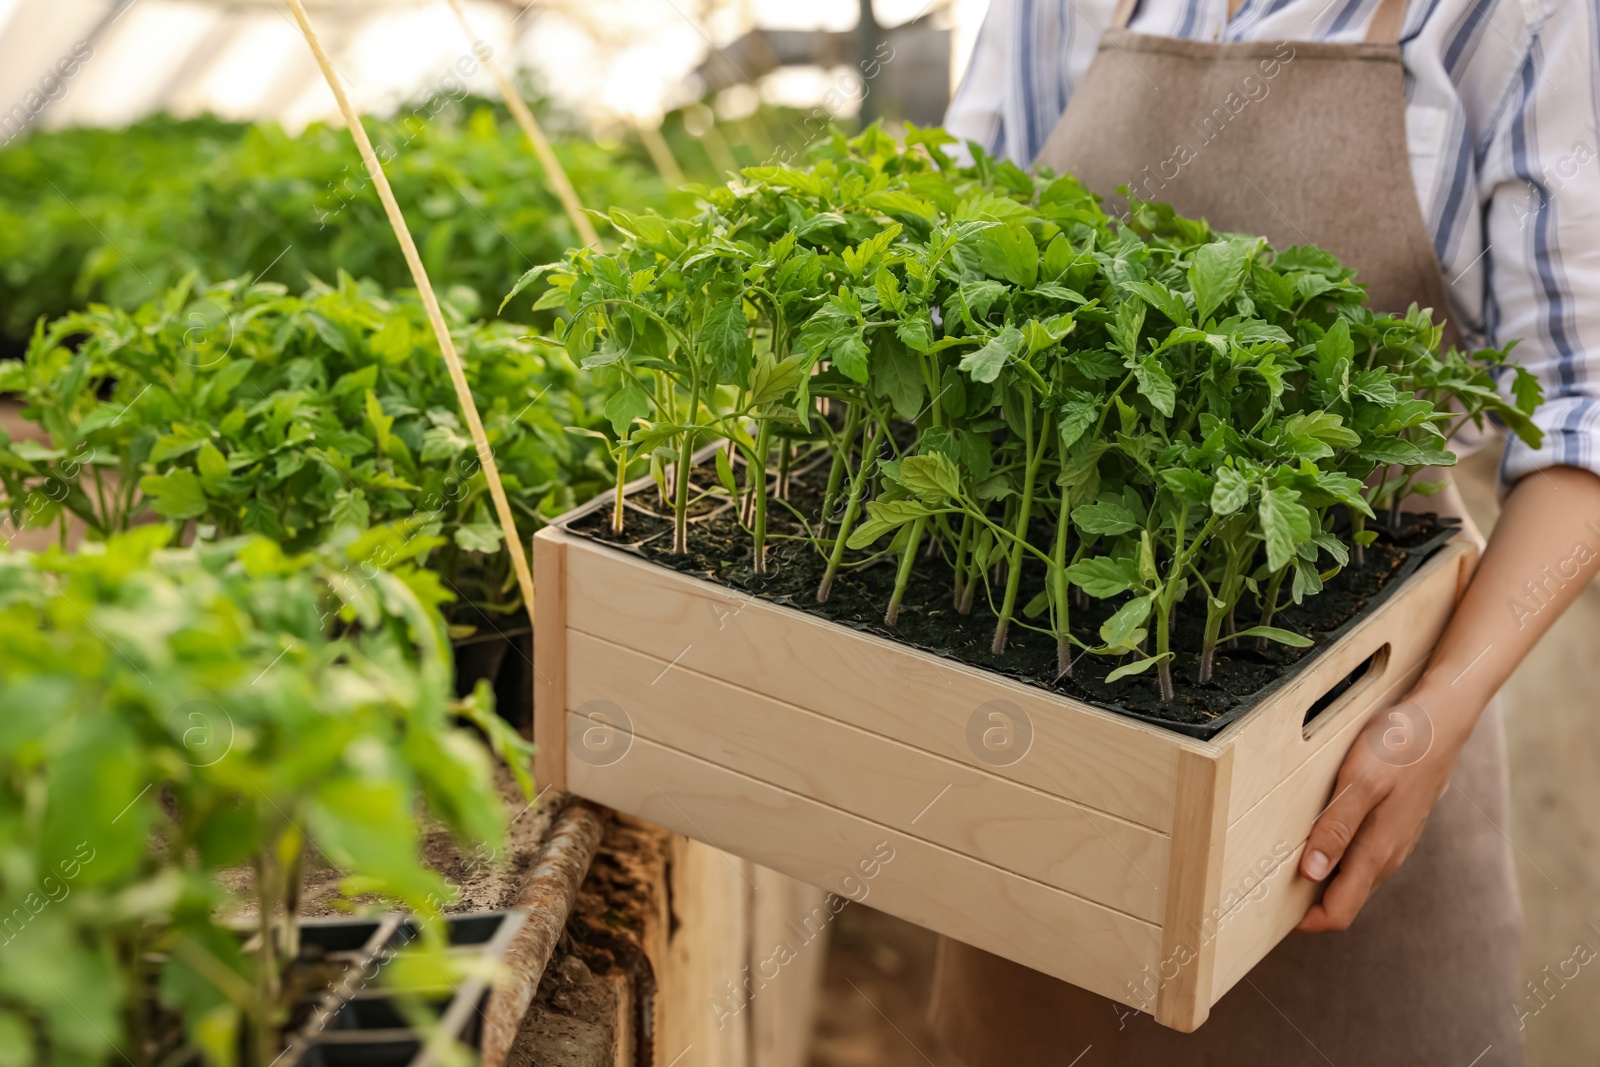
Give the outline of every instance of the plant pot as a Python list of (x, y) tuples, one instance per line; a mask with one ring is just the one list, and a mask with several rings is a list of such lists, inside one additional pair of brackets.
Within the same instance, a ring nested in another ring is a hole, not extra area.
[(1297, 862), (1313, 822), (1328, 802), (1340, 763), (1366, 720), (1418, 677), (1470, 574), (1478, 550), (1464, 537), (1445, 544), (1213, 738), (1193, 738), (659, 566), (567, 531), (585, 507), (541, 531), (535, 538), (537, 775), (542, 785), (569, 790), (1153, 1014), (1162, 1025), (1189, 1032), (1204, 1022), (1211, 1006), (1296, 925), (1321, 888), (1299, 876)]
[[(278, 1067), (420, 1067), (432, 1061), (422, 1054), (428, 1035), (415, 1030), (390, 993), (374, 980), (385, 963), (418, 936), (413, 919), (393, 914), (370, 920), (311, 920), (301, 924), (302, 945), (319, 949), (325, 957), (345, 962), (345, 978), (322, 994), (311, 1006), (307, 1020), (297, 1028)], [(491, 987), (483, 977), (472, 977), (455, 987), (444, 987), (419, 997), (437, 1016), (440, 1031), (473, 1048), (481, 1047), (483, 1008)], [(446, 916), (450, 952), (501, 959), (526, 917), (522, 910)]]
[(480, 632), (453, 642), (457, 696), (469, 695), (479, 680), (488, 679), (495, 691), (497, 713), (514, 727), (525, 733), (532, 727), (532, 631), (523, 613), (518, 612), (513, 620), (499, 622), (496, 630), (480, 624)]

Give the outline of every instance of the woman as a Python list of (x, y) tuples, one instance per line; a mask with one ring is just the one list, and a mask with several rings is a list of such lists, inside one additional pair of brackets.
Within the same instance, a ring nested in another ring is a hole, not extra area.
[[(1514, 354), (1544, 382), (1543, 447), (1506, 446), (1504, 510), (1461, 606), (1423, 675), (1399, 706), (1375, 717), (1346, 757), (1330, 803), (1315, 825), (1296, 873), (1326, 886), (1298, 929), (1214, 1007), (1209, 1021), (1192, 1036), (1161, 1029), (1147, 1016), (955, 942), (943, 944), (933, 1012), (939, 1030), (970, 1067), (1307, 1064), (1484, 1067), (1521, 1063), (1520, 910), (1508, 851), (1502, 725), (1491, 698), (1593, 574), (1600, 552), (1600, 366), (1589, 347), (1600, 342), (1600, 14), (1593, 3), (1563, 0), (1142, 0), (995, 0), (946, 124), (956, 134), (1017, 162), (1074, 172), (1119, 210), (1119, 185), (1229, 230), (1266, 234), (1276, 246), (1320, 244), (1357, 269), (1378, 309), (1402, 311), (1413, 301), (1450, 321), (1446, 339), (1476, 347), (1522, 339)], [(1425, 755), (1397, 758), (1384, 733), (1398, 725), (1426, 738)]]

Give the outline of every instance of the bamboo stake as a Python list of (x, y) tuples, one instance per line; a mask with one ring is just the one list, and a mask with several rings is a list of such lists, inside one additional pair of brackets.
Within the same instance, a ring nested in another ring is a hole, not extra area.
[(575, 189), (542, 129), (510, 79), (493, 60), (490, 51), (474, 34), (459, 0), (448, 0), (468, 40), (472, 42), (475, 56), (490, 74), (508, 107), (533, 147), (545, 171), (550, 184), (584, 243), (597, 251), (602, 250), (600, 238)]
[(532, 613), (534, 601), (533, 581), (525, 551), (476, 405), (442, 311), (416, 246), (358, 114), (349, 99), (308, 18), (302, 0), (288, 0), (292, 12), (334, 96), (355, 141), (398, 240), (438, 342), (477, 451), (504, 535), (527, 612)]
[(637, 125), (637, 130), (642, 142), (663, 179), (669, 187), (676, 188), (682, 186), (687, 180), (659, 126), (640, 121)]

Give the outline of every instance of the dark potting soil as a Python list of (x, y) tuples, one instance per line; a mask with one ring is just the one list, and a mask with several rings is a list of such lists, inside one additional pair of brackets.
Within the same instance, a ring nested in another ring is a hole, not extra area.
[[(1155, 670), (1107, 683), (1106, 677), (1129, 658), (1090, 655), (1076, 648), (1072, 677), (1058, 679), (1055, 636), (1025, 627), (1039, 620), (1014, 619), (1005, 652), (998, 658), (990, 652), (996, 617), (979, 603), (968, 616), (953, 608), (953, 573), (942, 559), (924, 554), (915, 562), (896, 626), (883, 622), (896, 577), (897, 558), (890, 554), (838, 572), (827, 603), (817, 604), (814, 597), (827, 563), (804, 537), (803, 527), (783, 503), (769, 503), (768, 574), (755, 574), (751, 541), (726, 497), (705, 495), (691, 510), (687, 555), (672, 554), (672, 515), (652, 486), (629, 496), (624, 534), (612, 534), (609, 505), (575, 517), (567, 530), (633, 552), (654, 563), (1067, 696), (1203, 738), (1210, 737), (1259, 700), (1395, 588), (1456, 532), (1455, 522), (1429, 513), (1402, 515), (1397, 529), (1383, 528), (1359, 567), (1355, 560), (1328, 581), (1321, 593), (1278, 611), (1271, 624), (1312, 638), (1313, 646), (1301, 649), (1249, 638), (1216, 649), (1212, 680), (1203, 685), (1197, 681), (1205, 609), (1197, 592), (1179, 606), (1172, 636), (1174, 700), (1162, 701)], [(828, 468), (814, 464), (791, 475), (786, 502), (814, 525), (820, 513)], [(1099, 629), (1125, 598), (1079, 600), (1075, 591), (1071, 614), (1072, 633), (1097, 645)], [(1024, 571), (1017, 611), (1045, 588), (1043, 570)], [(1238, 610), (1239, 629), (1257, 624), (1253, 599), (1247, 595)], [(696, 470), (696, 491), (715, 484), (714, 474)], [(1048, 523), (1036, 528), (1033, 539), (1048, 535)]]

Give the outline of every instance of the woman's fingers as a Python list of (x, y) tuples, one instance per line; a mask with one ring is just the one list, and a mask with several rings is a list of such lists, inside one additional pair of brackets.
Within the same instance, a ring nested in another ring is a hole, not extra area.
[(1301, 860), (1301, 872), (1311, 881), (1322, 881), (1338, 866), (1368, 815), (1387, 792), (1380, 784), (1379, 779), (1364, 766), (1371, 758), (1359, 743), (1351, 751), (1340, 774), (1334, 798), (1314, 824)]
[(1347, 930), (1385, 873), (1391, 852), (1384, 834), (1369, 819), (1343, 855), (1336, 874), (1328, 885), (1321, 901), (1311, 907), (1297, 928), (1302, 932), (1334, 932)]

